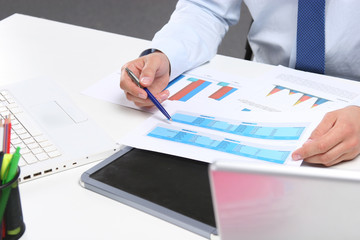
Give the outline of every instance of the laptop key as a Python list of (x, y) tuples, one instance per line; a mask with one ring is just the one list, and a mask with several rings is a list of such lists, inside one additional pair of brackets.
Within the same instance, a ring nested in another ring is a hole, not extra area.
[(22, 156), (24, 159), (28, 164), (32, 164), (38, 161), (36, 157), (32, 154), (23, 154)]
[(37, 136), (42, 134), (40, 130), (30, 121), (29, 120), (27, 116), (23, 113), (18, 113), (20, 114), (16, 114), (16, 118), (17, 118), (19, 122), (21, 122), (25, 129), (33, 136)]

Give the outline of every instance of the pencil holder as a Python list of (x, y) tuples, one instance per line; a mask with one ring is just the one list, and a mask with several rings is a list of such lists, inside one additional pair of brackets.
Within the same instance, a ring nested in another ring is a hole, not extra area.
[(1, 225), (0, 227), (2, 236), (4, 240), (9, 240), (18, 239), (22, 236), (25, 231), (25, 225), (23, 220), (23, 216), (22, 212), (20, 195), (18, 183), (18, 179), (20, 174), (20, 169), (18, 166), (18, 170), (14, 178), (9, 182), (2, 185), (0, 182), (0, 219)]

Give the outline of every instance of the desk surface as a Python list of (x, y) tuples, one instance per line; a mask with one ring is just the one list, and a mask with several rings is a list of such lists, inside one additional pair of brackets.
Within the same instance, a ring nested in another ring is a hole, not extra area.
[[(0, 22), (0, 74), (1, 84), (42, 76), (48, 77), (54, 80), (66, 90), (75, 103), (100, 125), (115, 141), (130, 131), (145, 119), (148, 114), (109, 103), (80, 94), (80, 92), (100, 79), (120, 68), (124, 63), (137, 57), (140, 52), (148, 47), (148, 41), (56, 22), (22, 15), (16, 14)], [(20, 188), (25, 222), (27, 228), (23, 239), (174, 239), (204, 239), (204, 238), (159, 219), (85, 189), (79, 185), (80, 175), (95, 164), (90, 164), (21, 184)], [(215, 69), (241, 75), (246, 78), (252, 79), (270, 70), (271, 66), (218, 55), (210, 63)], [(355, 160), (336, 167), (341, 168), (351, 168), (360, 169), (360, 160)]]

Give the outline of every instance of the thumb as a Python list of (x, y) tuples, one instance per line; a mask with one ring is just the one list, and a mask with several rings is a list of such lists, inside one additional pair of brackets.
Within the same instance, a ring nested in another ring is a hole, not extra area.
[(146, 62), (141, 72), (140, 77), (140, 82), (143, 87), (149, 87), (153, 82), (155, 78), (155, 75), (158, 69), (158, 65), (156, 63), (149, 61), (147, 62)]

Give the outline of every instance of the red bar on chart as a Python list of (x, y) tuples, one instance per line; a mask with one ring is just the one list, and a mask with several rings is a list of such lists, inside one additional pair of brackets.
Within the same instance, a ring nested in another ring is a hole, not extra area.
[(233, 90), (233, 88), (228, 86), (224, 86), (222, 87), (211, 95), (208, 97), (216, 100), (220, 100), (221, 99), (232, 90)]
[(200, 79), (196, 81), (191, 83), (179, 91), (169, 98), (169, 100), (176, 100), (178, 101), (184, 97), (197, 88), (205, 82), (207, 81), (201, 80)]

